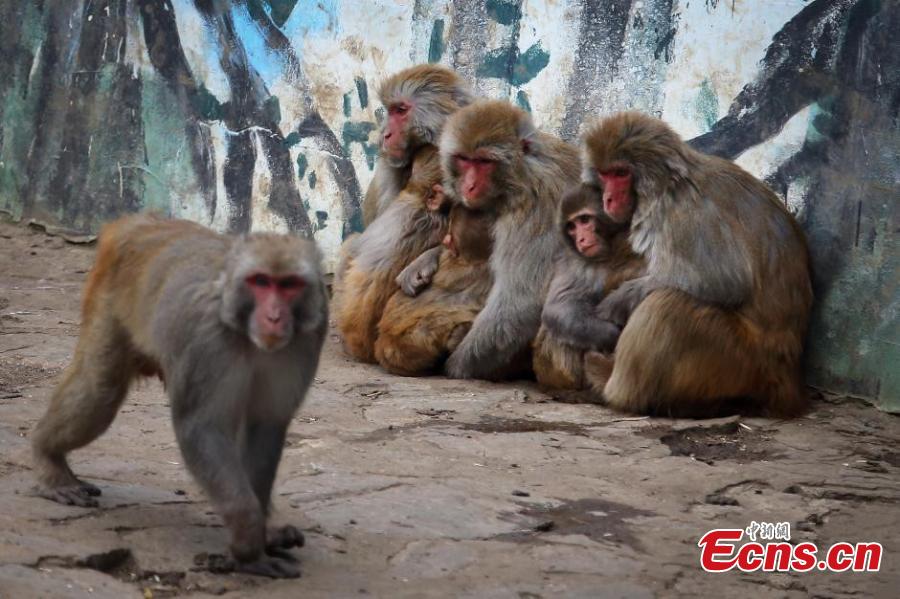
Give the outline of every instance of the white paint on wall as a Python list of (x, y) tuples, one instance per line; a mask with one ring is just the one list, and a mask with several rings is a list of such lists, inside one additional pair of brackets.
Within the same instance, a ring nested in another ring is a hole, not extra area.
[(802, 0), (746, 0), (720, 1), (715, 3), (695, 1), (678, 3), (680, 16), (672, 51), (674, 59), (663, 87), (664, 100), (662, 116), (684, 137), (691, 138), (709, 131), (709, 123), (704, 120), (703, 110), (698, 110), (698, 103), (704, 82), (713, 89), (719, 109), (716, 118), (721, 118), (732, 101), (746, 84), (758, 73), (759, 63), (776, 32), (807, 4)]

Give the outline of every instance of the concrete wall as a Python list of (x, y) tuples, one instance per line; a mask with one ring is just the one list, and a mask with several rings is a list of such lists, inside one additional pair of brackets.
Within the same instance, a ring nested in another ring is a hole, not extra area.
[(0, 5), (0, 210), (73, 232), (94, 233), (102, 222), (128, 211), (155, 210), (229, 230), (265, 229), (313, 233), (331, 262), (342, 239), (360, 227), (360, 198), (373, 173), (377, 124), (383, 115), (374, 93), (380, 77), (414, 63), (436, 60), (462, 71), (481, 95), (507, 98), (531, 111), (540, 126), (572, 140), (584, 119), (630, 107), (663, 117), (700, 149), (731, 158), (775, 187), (806, 226), (814, 255), (818, 307), (810, 347), (809, 379), (816, 384), (873, 398), (886, 407), (900, 410), (900, 342), (897, 233), (900, 216), (900, 139), (897, 116), (900, 99), (900, 4), (893, 0), (285, 0), (22, 0)]

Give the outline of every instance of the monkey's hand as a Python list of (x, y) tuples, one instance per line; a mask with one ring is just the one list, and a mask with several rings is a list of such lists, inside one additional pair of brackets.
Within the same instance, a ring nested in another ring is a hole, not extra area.
[(467, 357), (463, 351), (458, 351), (462, 348), (457, 347), (457, 350), (452, 353), (445, 363), (445, 374), (448, 378), (461, 379), (471, 378), (474, 376), (468, 363)]
[(448, 200), (447, 199), (441, 184), (434, 184), (430, 193), (426, 200), (426, 206), (428, 210), (433, 211), (441, 210), (446, 204)]
[(267, 553), (262, 554), (259, 558), (248, 561), (238, 560), (232, 557), (215, 554), (207, 556), (205, 567), (211, 572), (218, 573), (227, 573), (238, 572), (272, 578), (299, 578), (301, 573), (296, 563), (296, 558), (280, 551), (278, 556), (274, 556)]
[(424, 252), (412, 262), (399, 274), (395, 280), (398, 285), (405, 294), (411, 297), (415, 297), (417, 295), (430, 284), (434, 275), (437, 271), (439, 262), (439, 258), (442, 247), (438, 246)]
[(597, 321), (591, 328), (593, 333), (592, 340), (593, 349), (602, 352), (613, 352), (623, 327), (607, 320)]
[(596, 308), (596, 318), (612, 323), (620, 328), (624, 327), (633, 311), (653, 288), (651, 282), (648, 277), (641, 277), (623, 283), (620, 287), (606, 296)]

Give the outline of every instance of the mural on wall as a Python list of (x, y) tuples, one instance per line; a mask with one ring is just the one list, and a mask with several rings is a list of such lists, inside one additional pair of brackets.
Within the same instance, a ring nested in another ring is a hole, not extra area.
[(377, 159), (377, 129), (384, 114), (377, 100), (377, 81), (391, 72), (418, 62), (442, 62), (462, 72), (479, 95), (506, 98), (532, 113), (540, 127), (574, 140), (583, 120), (620, 109), (639, 109), (666, 119), (699, 149), (731, 158), (773, 186), (805, 225), (813, 253), (818, 304), (810, 345), (810, 378), (813, 383), (864, 395), (900, 411), (900, 329), (896, 238), (900, 189), (900, 64), (900, 2), (887, 0), (368, 0), (24, 0), (0, 3), (0, 208), (17, 219), (36, 220), (72, 233), (93, 233), (105, 221), (126, 212), (151, 210), (198, 221), (221, 230), (271, 229), (315, 236), (331, 264), (344, 237), (361, 228), (360, 201)]

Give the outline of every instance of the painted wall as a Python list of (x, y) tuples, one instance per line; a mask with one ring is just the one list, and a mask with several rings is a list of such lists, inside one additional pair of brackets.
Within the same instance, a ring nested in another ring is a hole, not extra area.
[(803, 222), (811, 242), (819, 302), (810, 344), (809, 377), (812, 383), (873, 398), (883, 406), (900, 411), (900, 343), (897, 232), (900, 227), (900, 138), (897, 119), (900, 106), (900, 2), (891, 0), (309, 0), (5, 0), (0, 11), (0, 210), (79, 233), (95, 232), (101, 223), (127, 211), (154, 210), (232, 231), (266, 229), (314, 234), (331, 262), (342, 239), (360, 228), (360, 198), (372, 175), (381, 110), (375, 92), (380, 77), (424, 60), (446, 63), (463, 73), (481, 95), (507, 98), (532, 112), (539, 126), (573, 140), (583, 120), (620, 109), (635, 108), (663, 117), (700, 149), (731, 158), (773, 186)]

